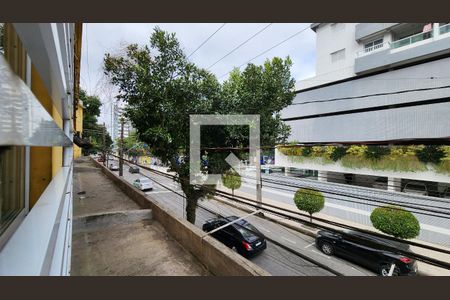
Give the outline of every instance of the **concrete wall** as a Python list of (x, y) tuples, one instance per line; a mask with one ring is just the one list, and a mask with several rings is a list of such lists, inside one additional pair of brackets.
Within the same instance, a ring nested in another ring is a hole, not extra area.
[(205, 233), (194, 225), (183, 219), (177, 217), (169, 210), (161, 206), (147, 197), (143, 192), (139, 191), (130, 184), (110, 171), (101, 164), (93, 160), (96, 165), (101, 168), (102, 172), (112, 180), (132, 199), (142, 208), (150, 208), (152, 211), (153, 219), (159, 222), (172, 237), (180, 243), (183, 247), (194, 255), (212, 274), (220, 276), (269, 276), (270, 274), (233, 251), (215, 239), (209, 236), (205, 236)]

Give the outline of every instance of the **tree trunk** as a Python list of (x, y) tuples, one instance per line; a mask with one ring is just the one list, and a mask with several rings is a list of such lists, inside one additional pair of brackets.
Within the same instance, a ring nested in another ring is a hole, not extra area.
[(190, 200), (187, 196), (186, 201), (186, 218), (190, 223), (195, 224), (196, 216), (197, 200), (198, 200), (197, 198), (191, 199)]

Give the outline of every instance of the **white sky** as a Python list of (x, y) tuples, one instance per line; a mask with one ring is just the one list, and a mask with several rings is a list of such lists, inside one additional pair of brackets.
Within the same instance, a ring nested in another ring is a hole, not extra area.
[[(103, 76), (102, 65), (104, 54), (108, 52), (114, 53), (123, 45), (134, 43), (141, 45), (149, 44), (149, 39), (154, 27), (158, 26), (167, 31), (175, 33), (186, 54), (190, 54), (195, 49), (224, 23), (193, 23), (145, 24), (139, 23), (89, 24), (85, 23), (83, 29), (81, 76), (81, 87), (91, 94), (98, 95), (103, 103), (101, 115), (98, 122), (105, 122), (109, 131), (111, 124), (111, 101), (114, 96), (114, 89), (107, 85)], [(304, 28), (308, 28), (298, 35), (251, 62), (260, 65), (264, 60), (275, 56), (282, 57), (290, 56), (293, 62), (291, 72), (296, 81), (314, 76), (315, 72), (315, 33), (309, 29), (309, 23), (274, 23), (243, 46), (212, 67), (210, 71), (220, 77), (235, 68)], [(260, 23), (228, 23), (218, 32), (190, 58), (195, 63), (200, 67), (206, 68), (221, 58), (240, 44), (268, 25)], [(226, 80), (226, 76), (219, 80)]]

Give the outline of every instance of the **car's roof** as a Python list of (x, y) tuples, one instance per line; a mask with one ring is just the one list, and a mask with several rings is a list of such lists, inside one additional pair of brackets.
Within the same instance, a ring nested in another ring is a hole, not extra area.
[(139, 180), (142, 181), (150, 181), (150, 179), (146, 177), (139, 177)]

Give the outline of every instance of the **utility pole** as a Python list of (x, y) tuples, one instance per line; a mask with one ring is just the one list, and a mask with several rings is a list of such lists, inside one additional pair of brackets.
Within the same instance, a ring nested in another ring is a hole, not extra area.
[(123, 150), (124, 126), (124, 121), (125, 121), (123, 117), (122, 116), (120, 120), (121, 122), (121, 134), (120, 139), (119, 156), (119, 176), (123, 176)]
[(258, 146), (258, 148), (256, 151), (256, 197), (258, 209), (261, 209), (262, 207), (262, 187), (261, 168), (261, 150)]
[(102, 142), (103, 158), (103, 165), (106, 166), (107, 164), (106, 159), (107, 161), (106, 156), (106, 151), (105, 134), (105, 124), (103, 121), (102, 134)]

